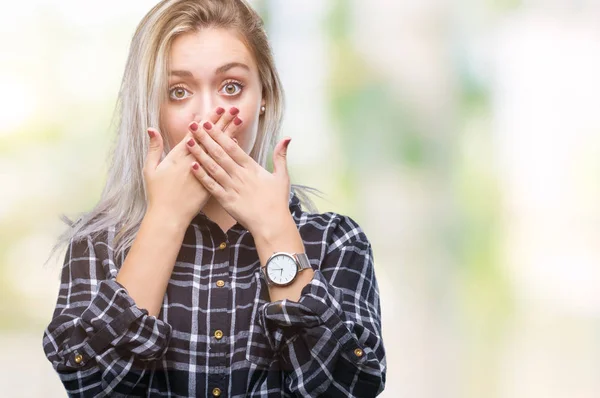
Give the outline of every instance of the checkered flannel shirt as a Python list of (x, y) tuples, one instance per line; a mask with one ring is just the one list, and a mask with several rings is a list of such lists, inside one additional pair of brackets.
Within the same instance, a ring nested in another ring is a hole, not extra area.
[(241, 397), (374, 397), (384, 389), (386, 362), (381, 330), (380, 297), (374, 270), (372, 248), (360, 226), (349, 217), (333, 213), (311, 214), (304, 211), (295, 193), (290, 192), (290, 210), (298, 227), (314, 272), (313, 280), (303, 288), (299, 302), (284, 300), (271, 302), (252, 235), (239, 222), (226, 232), (200, 212), (193, 220), (187, 230), (168, 285), (161, 310), (157, 317), (148, 315), (148, 311), (137, 306), (125, 288), (115, 280), (126, 253), (115, 259), (112, 243), (116, 228), (109, 229), (97, 237), (70, 242), (64, 261), (56, 306), (51, 320), (43, 335), (43, 349), (70, 396), (84, 397), (113, 396), (149, 396), (186, 397), (220, 396)]

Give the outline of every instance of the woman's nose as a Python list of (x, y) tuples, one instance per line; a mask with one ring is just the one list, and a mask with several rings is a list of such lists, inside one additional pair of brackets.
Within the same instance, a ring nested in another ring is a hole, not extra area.
[(211, 93), (206, 93), (198, 96), (198, 102), (194, 105), (195, 107), (194, 120), (201, 120), (207, 117), (219, 106), (218, 99), (214, 97)]

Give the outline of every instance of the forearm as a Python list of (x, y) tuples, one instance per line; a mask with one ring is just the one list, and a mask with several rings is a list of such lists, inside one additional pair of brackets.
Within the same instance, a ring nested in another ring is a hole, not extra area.
[(186, 226), (171, 220), (169, 215), (165, 213), (148, 211), (142, 222), (136, 238), (115, 280), (124, 286), (139, 308), (146, 309), (150, 315), (157, 316), (160, 310), (169, 280), (186, 231)]
[[(309, 283), (303, 287), (298, 301), (288, 300), (271, 303), (256, 303), (256, 318), (252, 319), (256, 326), (248, 345), (248, 357), (252, 361), (259, 358), (266, 345), (278, 357), (280, 366), (286, 373), (285, 383), (292, 395), (361, 397), (374, 396), (384, 389), (386, 374), (386, 360), (381, 331), (381, 314), (379, 292), (374, 270), (372, 247), (362, 229), (350, 217), (335, 215), (328, 219), (326, 228), (323, 221), (327, 213), (303, 220), (302, 237), (312, 255), (310, 259), (314, 272)], [(321, 247), (321, 255), (316, 251), (312, 252), (312, 245), (318, 245), (318, 237), (321, 233), (327, 247)], [(272, 253), (272, 249), (261, 255), (261, 262)], [(319, 229), (312, 236), (311, 228)], [(271, 224), (282, 223), (271, 220)], [(267, 363), (259, 360), (257, 364)]]
[[(290, 214), (288, 217), (281, 217), (282, 222), (278, 226), (273, 226), (268, 230), (257, 232), (254, 238), (261, 265), (264, 266), (271, 255), (275, 252), (304, 253), (305, 249), (301, 236), (295, 223)], [(306, 269), (299, 273), (293, 283), (285, 287), (269, 286), (269, 292), (271, 301), (276, 301), (286, 299), (294, 301), (298, 301), (303, 287), (307, 285), (312, 279), (314, 273), (312, 269)]]

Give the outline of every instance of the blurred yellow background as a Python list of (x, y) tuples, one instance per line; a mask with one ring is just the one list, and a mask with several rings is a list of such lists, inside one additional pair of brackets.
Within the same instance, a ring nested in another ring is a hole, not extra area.
[[(320, 188), (328, 196), (316, 200), (321, 212), (333, 211), (351, 216), (363, 227), (372, 243), (382, 302), (383, 331), (388, 363), (388, 382), (382, 397), (557, 397), (590, 398), (600, 396), (600, 1), (433, 1), (411, 0), (256, 0), (252, 2), (264, 17), (287, 95), (287, 111), (282, 134), (293, 136), (288, 159), (293, 182)], [(90, 209), (99, 198), (106, 172), (108, 149), (114, 133), (111, 120), (130, 40), (139, 21), (156, 0), (105, 0), (98, 2), (31, 0), (13, 3), (0, 14), (0, 332), (0, 384), (9, 397), (62, 397), (63, 388), (42, 351), (42, 334), (54, 308), (64, 250), (46, 268), (42, 266), (63, 227), (58, 218), (61, 213), (73, 216)]]

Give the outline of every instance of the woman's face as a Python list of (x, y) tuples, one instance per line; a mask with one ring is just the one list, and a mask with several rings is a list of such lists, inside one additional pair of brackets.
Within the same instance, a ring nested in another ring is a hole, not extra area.
[(237, 37), (234, 32), (226, 29), (206, 28), (197, 32), (183, 34), (174, 40), (169, 56), (168, 97), (167, 101), (161, 105), (161, 127), (172, 148), (183, 139), (188, 132), (188, 125), (193, 121), (200, 121), (206, 118), (207, 114), (220, 106), (228, 112), (231, 107), (239, 108), (238, 116), (243, 122), (235, 134), (238, 143), (248, 154), (251, 150), (257, 135), (260, 107), (265, 104), (262, 98), (262, 89), (256, 64), (252, 56), (244, 44)]

